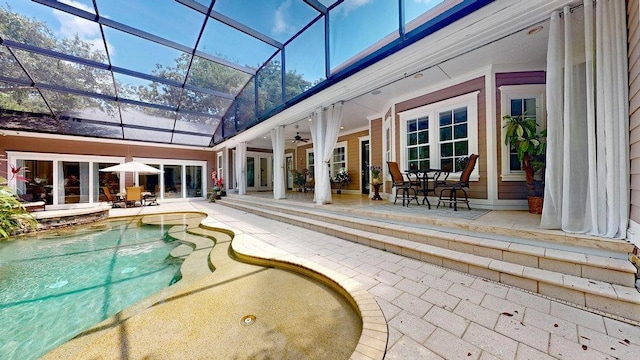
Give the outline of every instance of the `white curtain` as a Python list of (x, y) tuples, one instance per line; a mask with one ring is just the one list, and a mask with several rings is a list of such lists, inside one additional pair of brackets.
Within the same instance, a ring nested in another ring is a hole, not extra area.
[(234, 172), (236, 179), (237, 187), (237, 191), (239, 195), (246, 195), (246, 155), (247, 147), (246, 142), (242, 142), (236, 145), (236, 150), (235, 167)]
[(312, 139), (314, 147), (314, 160), (315, 158), (314, 171), (315, 184), (314, 193), (314, 201), (318, 204), (328, 204), (332, 202), (329, 166), (334, 147), (337, 142), (342, 116), (342, 103), (340, 102), (324, 110), (320, 108), (315, 111), (312, 115), (312, 120), (310, 126)]
[(625, 237), (629, 214), (628, 115), (627, 57), (625, 7), (623, 0), (598, 0), (594, 11), (593, 0), (585, 0), (582, 8), (565, 8), (562, 14), (554, 12), (551, 17), (547, 63), (547, 161), (544, 205), (540, 227), (550, 229), (561, 229), (567, 232), (582, 233), (614, 238)]
[(285, 149), (284, 126), (279, 126), (271, 130), (271, 137), (273, 152), (274, 183), (273, 194), (275, 199), (282, 199), (286, 198), (285, 175), (284, 162), (285, 164), (284, 147)]

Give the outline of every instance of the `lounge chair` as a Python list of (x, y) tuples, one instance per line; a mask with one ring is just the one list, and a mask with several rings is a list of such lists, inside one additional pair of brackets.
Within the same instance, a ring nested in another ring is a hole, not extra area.
[(150, 193), (143, 196), (142, 203), (143, 206), (150, 206), (159, 205), (159, 203), (157, 201), (157, 193)]

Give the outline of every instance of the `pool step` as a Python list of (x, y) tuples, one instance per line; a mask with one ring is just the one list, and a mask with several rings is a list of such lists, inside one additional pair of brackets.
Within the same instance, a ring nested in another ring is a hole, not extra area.
[[(194, 281), (204, 274), (211, 273), (213, 269), (209, 260), (211, 249), (214, 245), (214, 241), (206, 233), (206, 229), (199, 233), (199, 222), (192, 221), (187, 225), (174, 225), (167, 231), (167, 235), (183, 243), (174, 249), (170, 255), (184, 260), (180, 268), (183, 283)], [(145, 216), (140, 220), (144, 223), (154, 225), (166, 224), (172, 222), (170, 218), (162, 220), (161, 217), (153, 216)]]
[(247, 197), (228, 197), (219, 201), (220, 205), (231, 207), (366, 245), (521, 288), (628, 319), (640, 322), (640, 295), (634, 286), (636, 268), (627, 260), (548, 248), (538, 245), (528, 245), (489, 238), (487, 233), (461, 233), (452, 230), (428, 228), (414, 224), (383, 222), (374, 218), (352, 217), (303, 206), (294, 206), (267, 200)]

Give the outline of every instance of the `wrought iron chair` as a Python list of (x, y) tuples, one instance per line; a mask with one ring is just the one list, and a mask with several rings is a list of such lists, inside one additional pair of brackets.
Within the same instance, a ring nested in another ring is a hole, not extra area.
[[(416, 188), (413, 186), (418, 185), (410, 180), (412, 179), (405, 178), (400, 170), (397, 162), (387, 162), (389, 171), (392, 177), (393, 185), (396, 189), (396, 193), (394, 203), (395, 204), (398, 198), (402, 197), (402, 205), (405, 206), (405, 201), (407, 205), (414, 199), (419, 206)], [(413, 192), (413, 196), (410, 196), (410, 192)]]
[[(437, 208), (439, 207), (440, 203), (449, 203), (449, 207), (453, 204), (454, 211), (457, 211), (457, 203), (461, 202), (465, 203), (470, 211), (469, 202), (465, 188), (469, 188), (469, 184), (470, 176), (475, 167), (479, 155), (475, 154), (471, 154), (468, 158), (464, 158), (460, 161), (464, 162), (463, 170), (458, 181), (454, 182), (446, 182), (442, 184), (438, 184), (437, 188), (441, 189), (440, 192)], [(464, 199), (458, 198), (457, 194), (460, 190), (464, 195)], [(448, 192), (448, 199), (442, 196)]]

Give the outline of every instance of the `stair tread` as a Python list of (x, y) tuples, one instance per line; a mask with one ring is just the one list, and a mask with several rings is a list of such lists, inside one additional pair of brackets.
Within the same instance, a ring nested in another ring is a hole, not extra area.
[[(582, 265), (586, 265), (635, 274), (638, 270), (626, 259), (613, 258), (606, 256), (579, 253), (536, 245), (518, 243), (509, 240), (486, 238), (486, 234), (477, 232), (470, 232), (460, 233), (429, 229), (425, 229), (414, 224), (398, 224), (386, 223), (382, 227), (379, 220), (358, 218), (354, 219), (345, 219), (343, 215), (332, 213), (322, 213), (323, 218), (331, 218), (345, 223), (349, 222), (364, 224), (377, 228), (381, 227), (387, 230), (404, 232), (410, 235), (430, 236), (453, 241), (495, 249), (506, 250), (522, 254), (543, 257)], [(290, 205), (286, 207), (276, 204), (270, 204), (259, 203), (261, 207), (273, 208), (287, 212), (293, 211)], [(305, 207), (295, 208), (295, 213), (318, 215), (317, 209)], [(243, 202), (253, 205), (258, 204), (253, 201), (233, 199), (233, 202)]]
[(525, 277), (555, 285), (570, 288), (604, 297), (633, 303), (640, 304), (640, 293), (633, 288), (575, 276), (513, 263), (462, 252), (454, 250), (416, 242), (387, 235), (375, 233), (370, 231), (354, 229), (349, 227), (325, 222), (321, 220), (309, 219), (299, 215), (285, 214), (271, 210), (260, 209), (264, 212), (326, 228), (330, 227), (334, 230), (343, 232), (406, 248), (410, 248), (420, 252), (485, 268), (520, 277)]

